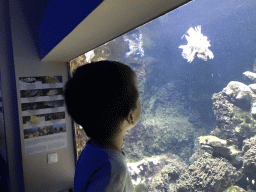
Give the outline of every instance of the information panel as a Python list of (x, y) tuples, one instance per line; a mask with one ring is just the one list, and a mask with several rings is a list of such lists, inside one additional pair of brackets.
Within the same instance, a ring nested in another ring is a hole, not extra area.
[(19, 80), (21, 103), (25, 147), (25, 153), (29, 155), (68, 147), (67, 146), (66, 124), (65, 117), (65, 110), (63, 92), (63, 87), (62, 76), (40, 76), (38, 77), (20, 77)]

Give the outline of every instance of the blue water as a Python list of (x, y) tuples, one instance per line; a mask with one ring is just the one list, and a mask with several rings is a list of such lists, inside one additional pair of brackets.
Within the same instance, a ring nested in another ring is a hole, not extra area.
[[(209, 98), (199, 102), (190, 101), (188, 94), (189, 90), (195, 90), (197, 98), (203, 94), (211, 95), (221, 91), (231, 81), (249, 82), (242, 73), (246, 71), (253, 71), (253, 63), (256, 58), (256, 2), (252, 0), (247, 0), (227, 1), (217, 0), (213, 1), (209, 0), (195, 0), (171, 12), (166, 14), (161, 17), (150, 22), (144, 26), (139, 28), (154, 42), (154, 46), (149, 49), (145, 49), (145, 54), (150, 55), (160, 61), (154, 67), (150, 76), (157, 77), (157, 81), (152, 80), (148, 82), (148, 87), (157, 83), (164, 84), (170, 81), (175, 80), (179, 82), (178, 86), (180, 90), (187, 98), (188, 105), (192, 105), (199, 110), (203, 121), (214, 121), (213, 113), (211, 109), (212, 102)], [(214, 53), (214, 59), (202, 60), (196, 57), (192, 63), (188, 63), (186, 59), (181, 56), (182, 50), (177, 47), (187, 44), (186, 38), (180, 39), (190, 27), (195, 27), (199, 25), (202, 25), (202, 34), (209, 38), (211, 46), (209, 49)]]
[[(161, 131), (155, 133), (156, 137), (152, 137), (149, 133), (145, 133), (153, 142), (149, 143), (149, 147), (140, 147), (138, 150), (146, 156), (171, 152), (172, 153), (180, 156), (184, 161), (188, 163), (188, 159), (196, 149), (196, 139), (198, 135), (209, 135), (211, 131), (216, 128), (216, 119), (212, 108), (213, 104), (212, 98), (213, 94), (221, 91), (227, 86), (230, 81), (238, 81), (248, 85), (252, 82), (242, 74), (246, 71), (253, 71), (253, 64), (256, 60), (256, 0), (195, 0), (154, 20), (126, 34), (129, 35), (134, 34), (143, 34), (143, 46), (135, 45), (136, 53), (130, 56), (129, 62), (125, 60), (133, 69), (139, 69), (139, 63), (146, 63), (147, 57), (154, 58), (147, 66), (146, 75), (145, 90), (142, 103), (143, 109), (148, 112), (148, 106), (147, 101), (152, 101), (152, 98), (157, 98), (151, 111), (155, 116), (160, 118), (162, 122), (165, 121), (170, 123), (167, 132), (163, 135)], [(191, 27), (194, 28), (201, 24), (201, 31), (203, 35), (207, 37), (211, 45), (209, 48), (214, 54), (214, 58), (205, 61), (196, 57), (190, 64), (181, 56), (182, 50), (178, 46), (187, 44), (186, 38), (182, 38)], [(166, 106), (167, 110), (177, 107), (179, 115), (184, 115), (184, 118), (189, 117), (187, 122), (181, 118), (175, 125), (176, 118), (172, 119), (170, 115), (164, 120), (157, 113), (162, 110), (160, 106)], [(158, 95), (161, 89), (165, 87), (169, 83), (173, 84), (174, 89), (165, 89), (168, 93), (168, 99), (164, 101), (153, 95)], [(183, 136), (172, 136), (173, 132), (169, 129), (175, 129), (175, 126), (179, 127), (186, 136), (191, 137), (187, 140), (179, 141)], [(131, 134), (127, 136), (125, 143), (129, 143), (129, 136), (139, 134), (143, 126), (139, 124)], [(237, 184), (245, 188), (248, 184), (246, 173)], [(161, 123), (152, 125), (154, 128), (162, 130), (164, 126)], [(126, 148), (132, 147), (139, 144), (135, 142), (130, 144), (126, 144)], [(136, 153), (132, 150), (127, 150), (128, 154), (136, 156)], [(184, 108), (184, 113), (180, 106), (175, 104), (178, 100)], [(185, 130), (192, 126), (193, 134)], [(159, 87), (157, 91), (152, 87)], [(143, 137), (141, 137), (143, 142), (148, 143), (147, 140), (143, 141)], [(256, 176), (251, 176), (250, 181)], [(142, 113), (142, 119), (146, 112)], [(149, 153), (152, 151), (158, 151), (154, 153)], [(134, 62), (130, 61), (134, 58)], [(148, 121), (140, 121), (143, 123)]]
[[(216, 118), (214, 114), (212, 97), (214, 93), (219, 93), (227, 86), (230, 81), (238, 81), (248, 85), (252, 82), (242, 74), (246, 71), (256, 72), (253, 67), (256, 63), (256, 0), (195, 0), (170, 12), (144, 25), (137, 28), (94, 50), (96, 56), (91, 60), (106, 59), (120, 61), (130, 66), (137, 73), (142, 109), (141, 119), (137, 125), (124, 136), (124, 148), (128, 162), (135, 162), (153, 156), (167, 154), (174, 159), (173, 155), (177, 155), (189, 166), (189, 159), (199, 147), (197, 140), (199, 136), (208, 135), (216, 128)], [(205, 61), (196, 57), (190, 64), (182, 55), (182, 50), (178, 46), (187, 44), (186, 38), (182, 38), (189, 28), (194, 28), (201, 25), (201, 32), (209, 40), (211, 45), (209, 49), (213, 52), (215, 58)], [(248, 174), (244, 174), (238, 184), (246, 188)], [(145, 169), (141, 177), (152, 177), (153, 172)], [(255, 173), (248, 180), (256, 179)], [(104, 56), (104, 50), (109, 53)], [(155, 166), (156, 174), (159, 169)], [(210, 189), (205, 191), (219, 191)], [(145, 163), (142, 167), (148, 167)], [(177, 163), (180, 167), (184, 165)]]

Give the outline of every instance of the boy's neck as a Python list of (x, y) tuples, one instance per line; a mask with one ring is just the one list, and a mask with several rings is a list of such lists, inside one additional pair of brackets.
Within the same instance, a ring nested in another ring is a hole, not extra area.
[(123, 137), (121, 137), (114, 140), (101, 142), (100, 141), (96, 141), (92, 140), (91, 145), (95, 146), (96, 147), (102, 147), (106, 149), (110, 149), (115, 150), (121, 152), (122, 152), (121, 149), (123, 142)]
[(122, 131), (117, 135), (113, 138), (105, 141), (104, 142), (96, 141), (97, 144), (98, 142), (101, 146), (102, 147), (108, 149), (110, 149), (118, 151), (122, 153), (122, 150), (121, 150), (123, 142), (123, 138), (125, 135), (127, 129), (122, 129)]

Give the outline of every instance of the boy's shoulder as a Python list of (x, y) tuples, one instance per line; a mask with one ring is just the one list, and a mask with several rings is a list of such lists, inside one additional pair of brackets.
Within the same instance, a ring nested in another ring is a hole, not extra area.
[(111, 149), (107, 149), (94, 143), (90, 140), (86, 142), (86, 145), (80, 156), (81, 156), (82, 159), (86, 158), (95, 159), (95, 158), (102, 161), (106, 161), (107, 159), (110, 161), (122, 164), (126, 164), (126, 160), (124, 152), (121, 153), (121, 152)]
[[(100, 148), (90, 145), (90, 142), (87, 142), (85, 147), (80, 156), (77, 164), (75, 178), (75, 182), (78, 186), (81, 183), (86, 183), (87, 181), (96, 180), (96, 178), (107, 178), (108, 182), (107, 184), (109, 191), (113, 191), (112, 189), (118, 189), (114, 191), (120, 191), (124, 186), (133, 189), (127, 166), (125, 156), (121, 152), (110, 149)], [(133, 190), (125, 190), (128, 191), (135, 191)], [(119, 184), (116, 183), (117, 179)]]
[(108, 172), (109, 171), (113, 174), (120, 174), (124, 176), (128, 170), (125, 157), (121, 152), (109, 149), (99, 148), (91, 145), (90, 142), (87, 142), (85, 147), (80, 156), (76, 166), (77, 172), (79, 172), (83, 170), (87, 170), (87, 172), (93, 172), (96, 170), (103, 170)]

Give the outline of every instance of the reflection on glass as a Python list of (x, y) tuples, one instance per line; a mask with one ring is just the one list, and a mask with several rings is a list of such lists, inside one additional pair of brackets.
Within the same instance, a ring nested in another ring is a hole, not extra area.
[[(203, 1), (195, 0), (190, 3), (164, 15), (97, 48), (76, 58), (70, 62), (71, 73), (79, 66), (95, 61), (106, 60), (114, 60), (122, 62), (130, 66), (136, 73), (138, 77), (138, 84), (142, 106), (142, 113), (139, 123), (126, 134), (123, 145), (132, 179), (138, 191), (211, 191), (215, 192), (228, 191), (256, 190), (256, 97), (256, 42), (255, 38), (256, 22), (256, 3), (250, 0), (216, 1), (207, 0)], [(83, 131), (76, 125), (77, 148), (79, 156), (87, 138)], [(194, 29), (189, 31), (190, 38), (181, 38), (190, 29)], [(200, 33), (200, 43), (192, 38)]]
[(4, 191), (8, 192), (9, 190), (8, 186), (9, 180), (9, 174), (7, 158), (6, 144), (5, 135), (4, 117), (3, 110), (2, 94), (1, 83), (2, 83), (1, 74), (0, 75), (0, 191)]

